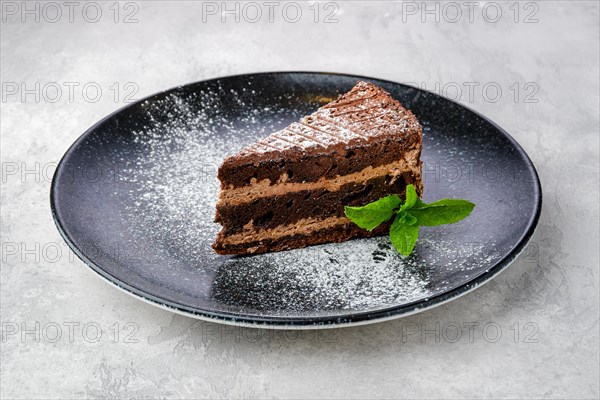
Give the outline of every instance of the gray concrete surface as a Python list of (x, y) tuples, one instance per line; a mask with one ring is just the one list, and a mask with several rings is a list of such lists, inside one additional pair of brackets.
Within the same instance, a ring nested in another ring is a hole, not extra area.
[[(1, 32), (2, 237), (1, 308), (2, 329), (0, 398), (6, 398), (366, 398), (511, 398), (596, 399), (599, 395), (598, 147), (599, 143), (599, 10), (597, 1), (480, 2), (473, 6), (429, 2), (427, 14), (419, 2), (347, 2), (278, 4), (270, 21), (268, 4), (256, 3), (263, 13), (257, 22), (256, 6), (239, 3), (239, 23), (233, 14), (222, 14), (222, 2), (162, 1), (141, 2), (53, 3), (3, 1)], [(101, 281), (68, 251), (52, 222), (47, 195), (54, 166), (71, 143), (90, 125), (124, 104), (128, 95), (139, 98), (179, 84), (231, 74), (277, 70), (305, 70), (346, 72), (418, 84), (456, 98), (495, 120), (518, 140), (537, 165), (544, 189), (544, 209), (531, 245), (507, 271), (478, 290), (438, 308), (399, 320), (367, 326), (309, 333), (252, 330), (205, 323), (178, 316), (133, 299)], [(459, 326), (463, 335), (456, 340), (453, 332)], [(236, 2), (225, 5), (235, 13)]]

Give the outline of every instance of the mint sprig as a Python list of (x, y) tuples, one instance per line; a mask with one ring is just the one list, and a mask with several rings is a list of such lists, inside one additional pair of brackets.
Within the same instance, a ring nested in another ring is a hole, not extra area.
[(408, 256), (412, 252), (417, 240), (420, 226), (434, 226), (455, 223), (467, 217), (476, 205), (466, 200), (456, 199), (443, 199), (427, 204), (420, 200), (413, 184), (406, 186), (406, 194), (404, 202), (398, 195), (390, 195), (361, 207), (345, 206), (345, 215), (354, 223), (364, 229), (371, 231), (384, 222), (388, 221), (395, 215), (394, 220), (389, 231), (392, 244), (401, 255)]

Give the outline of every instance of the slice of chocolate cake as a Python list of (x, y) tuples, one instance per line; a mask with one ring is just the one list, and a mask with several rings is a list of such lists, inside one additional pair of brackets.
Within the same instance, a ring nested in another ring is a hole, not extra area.
[(420, 196), (422, 191), (421, 166), (422, 129), (415, 116), (385, 91), (374, 84), (360, 81), (351, 90), (336, 100), (320, 108), (316, 112), (225, 159), (218, 172), (221, 185), (215, 220), (223, 226), (213, 246), (216, 252), (222, 254), (245, 254), (270, 252), (329, 242), (340, 242), (355, 237), (363, 237), (387, 233), (391, 221), (370, 232), (357, 227), (344, 214), (344, 206), (361, 206), (390, 194), (404, 195), (406, 185), (414, 184)]

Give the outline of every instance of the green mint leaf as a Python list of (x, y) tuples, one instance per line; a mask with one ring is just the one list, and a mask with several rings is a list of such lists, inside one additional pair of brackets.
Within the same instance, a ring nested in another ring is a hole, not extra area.
[(417, 195), (416, 190), (413, 184), (409, 184), (406, 188), (405, 193), (406, 193), (405, 197), (405, 201), (403, 205), (401, 206), (400, 211), (405, 211), (413, 207), (419, 199)]
[(402, 202), (398, 195), (390, 195), (361, 207), (344, 206), (345, 215), (355, 224), (364, 229), (371, 231), (382, 223), (389, 220), (393, 215), (395, 210)]
[(427, 204), (419, 200), (410, 210), (411, 215), (417, 219), (417, 225), (424, 226), (435, 226), (454, 223), (463, 219), (469, 215), (476, 205), (466, 200), (454, 199), (443, 199), (432, 203)]
[(414, 185), (410, 184), (406, 188), (405, 202), (396, 195), (391, 195), (361, 207), (345, 206), (345, 214), (351, 221), (360, 227), (371, 231), (382, 223), (389, 220), (396, 213), (394, 220), (390, 228), (390, 239), (397, 251), (404, 256), (408, 256), (414, 248), (418, 237), (419, 226), (434, 226), (458, 222), (468, 216), (476, 205), (466, 200), (454, 199), (444, 199), (428, 204), (419, 199)]
[(417, 241), (419, 228), (417, 224), (409, 225), (404, 222), (406, 219), (407, 213), (398, 213), (390, 228), (390, 238), (393, 245), (400, 254), (407, 257), (412, 251)]

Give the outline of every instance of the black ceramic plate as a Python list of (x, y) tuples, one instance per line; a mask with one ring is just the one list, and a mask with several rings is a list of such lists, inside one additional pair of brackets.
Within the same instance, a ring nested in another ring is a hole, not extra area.
[[(233, 76), (195, 83), (160, 93), (121, 109), (90, 128), (67, 151), (55, 173), (51, 193), (52, 210), (57, 226), (67, 242), (85, 263), (105, 279), (133, 295), (160, 306), (194, 317), (232, 323), (268, 325), (290, 328), (334, 326), (372, 322), (412, 313), (448, 301), (487, 281), (506, 267), (524, 247), (536, 226), (541, 206), (541, 189), (535, 169), (525, 152), (506, 132), (486, 118), (454, 102), (425, 91), (389, 81), (339, 74), (287, 72)], [(210, 246), (220, 226), (212, 223), (219, 184), (215, 173), (223, 157), (312, 111), (350, 89), (361, 78), (382, 86), (414, 112), (423, 125), (425, 201), (448, 197), (466, 198), (477, 204), (471, 216), (457, 224), (423, 229), (414, 253), (407, 260), (398, 255), (385, 236), (250, 257), (216, 256)]]

